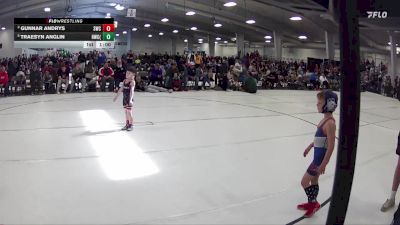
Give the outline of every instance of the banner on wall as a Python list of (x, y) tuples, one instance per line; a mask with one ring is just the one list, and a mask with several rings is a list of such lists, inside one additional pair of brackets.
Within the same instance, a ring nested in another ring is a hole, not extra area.
[(127, 17), (136, 17), (136, 9), (130, 9), (130, 7), (127, 11)]

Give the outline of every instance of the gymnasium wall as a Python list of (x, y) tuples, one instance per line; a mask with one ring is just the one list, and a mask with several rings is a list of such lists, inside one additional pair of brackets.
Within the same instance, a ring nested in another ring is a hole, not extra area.
[(14, 48), (14, 43), (13, 45), (14, 37), (14, 32), (12, 29), (8, 29), (4, 31), (0, 31), (0, 42), (1, 46), (0, 51), (0, 58), (7, 57), (12, 57), (23, 54), (22, 53), (22, 49), (20, 48)]

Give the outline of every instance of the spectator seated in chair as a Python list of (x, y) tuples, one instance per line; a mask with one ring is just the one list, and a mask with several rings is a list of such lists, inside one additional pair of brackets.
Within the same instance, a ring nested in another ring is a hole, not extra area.
[(327, 78), (325, 74), (321, 74), (319, 78), (320, 85), (321, 89), (330, 89), (330, 86)]
[(33, 65), (31, 74), (30, 75), (31, 95), (32, 94), (43, 94), (43, 87), (42, 72), (40, 71), (39, 70), (37, 65)]
[[(70, 71), (68, 66), (68, 69), (67, 66), (64, 64), (62, 64), (60, 69), (59, 69), (57, 73), (58, 77), (57, 88), (57, 94), (60, 94), (60, 90), (64, 87), (64, 93), (66, 93), (68, 89), (69, 83), (69, 75)], [(72, 87), (71, 88), (72, 90)]]
[(106, 86), (108, 82), (108, 89), (111, 91), (113, 91), (114, 81), (114, 77), (113, 79), (114, 73), (114, 72), (107, 62), (106, 62), (103, 67), (99, 70), (99, 78), (101, 85), (101, 91), (104, 92), (105, 92)]
[(159, 63), (156, 63), (155, 65), (151, 67), (150, 72), (150, 82), (153, 86), (155, 83), (156, 82), (158, 82), (159, 86), (163, 86), (163, 83), (162, 70)]
[(242, 64), (241, 64), (239, 60), (236, 60), (235, 66), (233, 67), (232, 72), (233, 77), (234, 81), (238, 81), (241, 74), (242, 74), (243, 70)]
[(72, 76), (71, 87), (72, 89), (75, 88), (75, 90), (80, 92), (82, 93), (85, 91), (86, 87), (86, 83), (85, 74), (80, 62), (76, 62), (72, 71)]
[(18, 92), (22, 90), (25, 86), (26, 79), (25, 72), (25, 66), (21, 66), (19, 70), (16, 74), (14, 86), (15, 91)]
[(165, 88), (169, 89), (167, 90), (172, 90), (172, 84), (174, 76), (177, 75), (179, 76), (179, 71), (175, 62), (172, 62), (171, 67), (167, 69), (165, 79)]
[(141, 92), (145, 92), (147, 87), (146, 81), (145, 81), (139, 76), (135, 76), (135, 91)]
[(249, 75), (257, 80), (259, 80), (259, 74), (256, 68), (256, 64), (254, 61), (250, 66), (248, 70)]
[(299, 85), (298, 85), (297, 81), (297, 77), (295, 73), (292, 73), (292, 74), (288, 76), (288, 85), (289, 89), (296, 90), (297, 90)]
[[(139, 70), (138, 68), (138, 71), (137, 76), (140, 76), (142, 80), (148, 83), (149, 85), (149, 78), (150, 68), (145, 69), (147, 68), (146, 67), (147, 65), (143, 66), (141, 66)], [(160, 83), (157, 84), (160, 85)]]
[(181, 86), (181, 81), (179, 75), (176, 73), (175, 73), (173, 78), (172, 85), (172, 89), (175, 91), (181, 91), (182, 85)]
[(188, 89), (188, 81), (195, 81), (196, 79), (196, 75), (195, 64), (192, 62), (190, 62), (185, 68), (183, 74), (183, 88), (186, 92)]
[(206, 84), (207, 82), (210, 88), (211, 85), (209, 77), (208, 70), (206, 68), (205, 64), (202, 64), (198, 69), (200, 72), (199, 81), (202, 81), (202, 89), (203, 91), (206, 87)]
[(53, 87), (53, 78), (48, 69), (44, 72), (43, 79), (45, 89), (45, 93), (48, 94), (54, 93), (55, 89)]
[(269, 73), (266, 78), (267, 86), (268, 86), (273, 89), (275, 88), (277, 84), (279, 79), (278, 78), (278, 74), (274, 71), (273, 71)]
[(96, 73), (92, 59), (91, 61), (90, 59), (85, 67), (84, 71), (86, 80), (87, 88), (88, 86), (88, 91), (96, 91), (97, 81), (98, 81), (98, 77), (96, 74)]
[(311, 72), (310, 79), (310, 83), (312, 84), (312, 88), (313, 90), (317, 90), (319, 89), (320, 83), (318, 77), (318, 76), (315, 72)]

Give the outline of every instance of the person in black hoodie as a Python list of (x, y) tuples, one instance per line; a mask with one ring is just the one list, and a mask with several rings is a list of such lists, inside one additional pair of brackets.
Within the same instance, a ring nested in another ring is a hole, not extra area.
[(79, 53), (78, 60), (80, 64), (81, 62), (81, 64), (86, 62), (86, 57), (84, 53), (80, 52)]
[(120, 83), (125, 79), (126, 73), (126, 69), (123, 65), (121, 60), (118, 60), (117, 62), (117, 66), (115, 70), (114, 80), (115, 84), (115, 91), (118, 91)]
[[(72, 71), (71, 89), (72, 91), (74, 88), (75, 84), (78, 84), (76, 90), (79, 90), (82, 94), (86, 88), (86, 80), (84, 70), (81, 66), (81, 63), (77, 62), (76, 62), (74, 67)], [(81, 84), (81, 88), (79, 88), (79, 84)]]
[(41, 71), (39, 71), (38, 67), (35, 63), (32, 68), (32, 73), (30, 74), (31, 90), (31, 94), (36, 94), (41, 93), (42, 95), (43, 91), (42, 75)]
[(11, 59), (8, 63), (8, 67), (7, 71), (9, 76), (9, 81), (15, 81), (15, 77), (17, 72), (18, 72), (17, 67), (18, 67), (17, 63), (12, 61)]
[(397, 85), (396, 89), (397, 87), (397, 97), (400, 102), (400, 77), (396, 77), (398, 78)]

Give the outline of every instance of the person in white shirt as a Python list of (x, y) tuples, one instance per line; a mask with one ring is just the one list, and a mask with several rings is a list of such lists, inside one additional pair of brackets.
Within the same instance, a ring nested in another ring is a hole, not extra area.
[(234, 67), (232, 71), (233, 79), (236, 81), (238, 81), (240, 74), (243, 72), (243, 68), (240, 62), (238, 61), (240, 60), (237, 60)]
[(16, 74), (16, 85), (19, 86), (17, 85), (21, 85), (25, 84), (26, 76), (24, 70), (25, 72), (25, 67), (23, 66), (21, 66), (19, 70)]
[(329, 83), (327, 78), (325, 74), (321, 74), (319, 78), (320, 84), (322, 89), (329, 89), (330, 87), (329, 88)]

